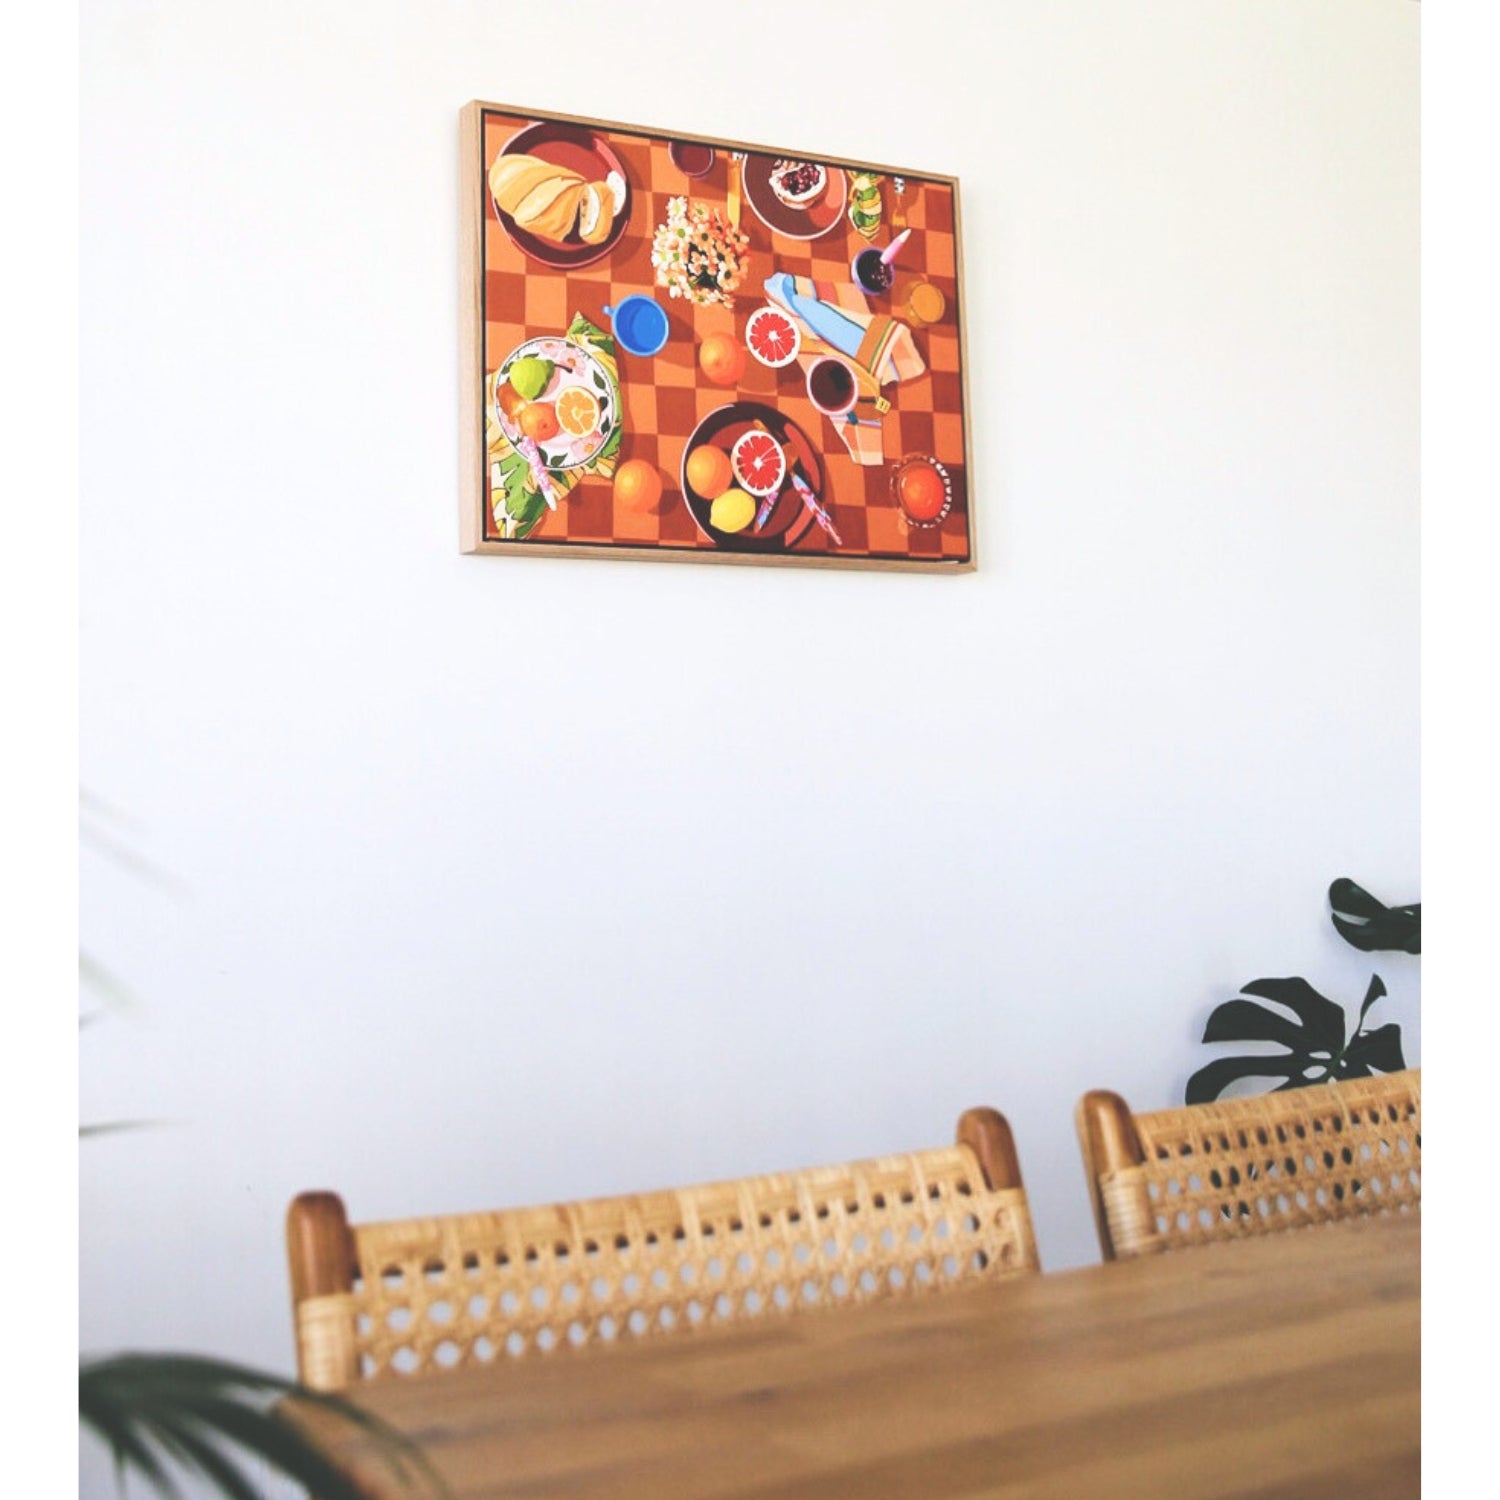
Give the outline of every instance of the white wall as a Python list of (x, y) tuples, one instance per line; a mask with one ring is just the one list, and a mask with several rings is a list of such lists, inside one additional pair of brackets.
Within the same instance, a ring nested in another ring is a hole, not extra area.
[[(83, 942), (143, 997), (139, 1011), (81, 1035), (84, 1118), (150, 1116), (174, 1123), (83, 1150), (81, 1314), (85, 1347), (187, 1347), (291, 1369), (280, 1218), (297, 1189), (336, 1186), (360, 1218), (609, 1192), (913, 1147), (945, 1140), (963, 1106), (993, 1102), (1013, 1121), (1049, 1268), (1095, 1256), (1070, 1114), (1082, 1089), (1110, 1084), (1143, 1108), (1179, 1102), (1206, 1011), (1254, 976), (1297, 973), (1351, 1004), (1378, 969), (1417, 1062), (1419, 960), (1351, 951), (1327, 927), (1325, 886), (1346, 873), (1392, 902), (1418, 897), (1417, 5), (1401, 0), (814, 5), (765, 0), (720, 27), (701, 9), (633, 4), (84, 3), (82, 783), (126, 817), (117, 833), (172, 877), (168, 888), (85, 851)], [(962, 178), (981, 569), (956, 578), (460, 557), (456, 521), (456, 113), (475, 96), (913, 164)], [(767, 623), (822, 669), (749, 648)]]

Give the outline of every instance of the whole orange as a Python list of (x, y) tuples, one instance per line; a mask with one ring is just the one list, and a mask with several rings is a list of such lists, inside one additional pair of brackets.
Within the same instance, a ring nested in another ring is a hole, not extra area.
[(900, 500), (903, 507), (915, 521), (929, 521), (935, 519), (941, 512), (946, 499), (946, 490), (942, 478), (934, 469), (925, 464), (915, 464), (900, 476)]
[(641, 459), (632, 459), (621, 464), (615, 475), (613, 489), (616, 500), (628, 509), (643, 512), (654, 510), (661, 498), (663, 487), (660, 475), (652, 465)]
[(560, 426), (554, 406), (550, 403), (532, 402), (522, 408), (515, 419), (524, 434), (539, 443), (549, 441), (559, 433)]
[(730, 488), (733, 478), (731, 462), (728, 454), (718, 447), (706, 443), (694, 449), (687, 459), (686, 477), (693, 490), (700, 496), (711, 502)]
[(735, 385), (744, 373), (747, 362), (746, 349), (730, 335), (716, 332), (704, 338), (699, 348), (699, 362), (704, 375), (715, 384), (726, 386)]

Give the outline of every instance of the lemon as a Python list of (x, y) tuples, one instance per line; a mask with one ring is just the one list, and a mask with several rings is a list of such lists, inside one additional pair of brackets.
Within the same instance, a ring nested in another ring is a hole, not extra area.
[(715, 529), (728, 533), (737, 533), (749, 526), (755, 517), (757, 506), (755, 499), (743, 489), (733, 487), (726, 490), (712, 502), (710, 516), (711, 523)]

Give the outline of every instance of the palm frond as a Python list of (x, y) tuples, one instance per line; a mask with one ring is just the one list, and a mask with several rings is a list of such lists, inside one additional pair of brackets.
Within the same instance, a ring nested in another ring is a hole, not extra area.
[[(97, 996), (108, 1008), (123, 1012), (138, 1009), (140, 1002), (132, 990), (101, 963), (86, 952), (80, 951), (78, 957), (80, 986)], [(86, 1021), (101, 1014), (97, 1011), (80, 1020)]]
[(159, 889), (174, 895), (183, 895), (184, 888), (180, 882), (152, 861), (138, 854), (127, 844), (110, 832), (80, 824), (80, 843), (98, 853), (118, 867), (127, 871)]
[(80, 817), (91, 816), (110, 822), (130, 824), (131, 820), (122, 810), (102, 797), (86, 788), (79, 787), (79, 795)]
[(110, 1134), (154, 1127), (162, 1122), (139, 1120), (126, 1120), (124, 1121), (102, 1122), (90, 1125), (79, 1125), (79, 1139), (87, 1139)]
[(80, 1421), (108, 1444), (122, 1473), (135, 1469), (161, 1494), (175, 1495), (168, 1471), (169, 1464), (200, 1475), (226, 1500), (256, 1500), (256, 1489), (236, 1458), (253, 1457), (325, 1500), (364, 1500), (361, 1489), (336, 1466), (313, 1436), (281, 1402), (293, 1397), (297, 1406), (326, 1412), (372, 1436), (397, 1479), (415, 1493), (440, 1496), (449, 1492), (421, 1450), (401, 1433), (342, 1397), (310, 1391), (290, 1381), (226, 1361), (179, 1354), (125, 1354), (81, 1363), (79, 1379)]

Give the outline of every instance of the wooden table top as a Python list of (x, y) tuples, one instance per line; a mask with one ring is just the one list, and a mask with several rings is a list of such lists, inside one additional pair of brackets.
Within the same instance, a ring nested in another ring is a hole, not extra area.
[[(354, 1393), (360, 1403), (420, 1441), (457, 1495), (468, 1497), (596, 1497), (600, 1500), (822, 1500), (934, 1500), (955, 1496), (1138, 1500), (1357, 1496), (1361, 1500), (1404, 1500), (1420, 1493), (1420, 1222), (1410, 1216), (1335, 1224), (1168, 1255), (1004, 1282), (901, 1303), (789, 1318), (756, 1328), (527, 1360), (371, 1385)], [(367, 1437), (331, 1432), (330, 1451), (375, 1497), (403, 1494)]]

